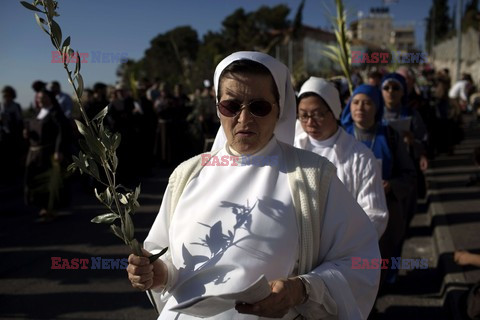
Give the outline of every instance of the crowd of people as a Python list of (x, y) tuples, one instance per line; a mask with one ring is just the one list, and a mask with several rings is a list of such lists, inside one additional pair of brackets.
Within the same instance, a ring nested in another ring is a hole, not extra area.
[[(352, 271), (351, 259), (357, 257), (372, 260), (399, 256), (409, 223), (416, 211), (417, 199), (425, 196), (426, 188), (424, 172), (439, 153), (453, 153), (453, 146), (462, 140), (461, 117), (465, 112), (478, 113), (480, 100), (471, 76), (466, 74), (453, 85), (448, 70), (400, 68), (394, 72), (369, 71), (364, 80), (361, 73), (355, 73), (355, 88), (350, 96), (344, 79), (330, 80), (312, 76), (294, 91), (287, 68), (273, 57), (255, 52), (239, 52), (227, 57), (217, 66), (213, 86), (208, 79), (189, 95), (178, 83), (172, 89), (158, 79), (138, 81), (133, 89), (119, 83), (113, 87), (99, 82), (85, 92), (81, 102), (90, 120), (106, 107), (105, 128), (121, 134), (118, 176), (123, 185), (137, 184), (141, 176), (149, 175), (153, 167), (160, 165), (174, 166), (189, 158), (172, 173), (158, 216), (145, 242), (145, 248), (152, 252), (169, 247), (169, 253), (152, 264), (148, 259), (130, 255), (128, 270), (132, 286), (145, 290), (151, 288), (158, 291), (158, 307), (171, 306), (199, 294), (217, 294), (239, 290), (262, 274), (266, 275), (275, 294), (225, 311), (219, 318), (239, 313), (290, 318), (322, 314), (342, 318), (367, 318), (380, 285), (396, 282), (396, 269)], [(25, 202), (38, 208), (40, 217), (48, 222), (69, 196), (65, 169), (79, 148), (76, 142), (79, 134), (72, 119), (80, 118), (77, 102), (62, 91), (59, 82), (34, 81), (34, 98), (29, 112), (24, 112), (16, 100), (15, 88), (5, 85), (0, 106), (0, 164), (2, 178), (13, 179), (21, 173), (25, 176)], [(207, 150), (217, 156), (276, 156), (279, 160), (276, 165), (246, 165), (238, 167), (206, 167), (196, 155)], [(164, 311), (160, 319), (172, 319), (177, 313)], [(203, 228), (212, 228), (205, 237)], [(218, 215), (219, 207), (227, 212)], [(195, 213), (195, 222), (188, 213)], [(231, 230), (223, 234), (222, 227)]]

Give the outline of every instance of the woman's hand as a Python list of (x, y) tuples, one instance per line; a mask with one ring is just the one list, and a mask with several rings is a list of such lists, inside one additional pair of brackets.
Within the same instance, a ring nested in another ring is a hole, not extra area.
[[(163, 287), (166, 285), (168, 274), (166, 264), (160, 259), (158, 259), (151, 264), (147, 257), (142, 257), (130, 254), (128, 258), (129, 265), (127, 266), (128, 277), (133, 287), (145, 291), (149, 289), (158, 289)], [(146, 255), (151, 255), (148, 251), (143, 250)]]
[(305, 298), (305, 290), (302, 281), (298, 278), (290, 278), (288, 279), (280, 279), (269, 282), (272, 290), (271, 294), (266, 298), (253, 304), (237, 304), (235, 308), (240, 313), (257, 315), (259, 316), (273, 318), (280, 318), (287, 314), (290, 309), (302, 303)]

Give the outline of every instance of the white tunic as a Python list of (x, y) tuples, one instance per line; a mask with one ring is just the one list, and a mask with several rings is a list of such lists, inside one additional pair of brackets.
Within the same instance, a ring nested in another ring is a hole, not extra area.
[(380, 168), (372, 152), (363, 144), (355, 140), (355, 138), (347, 133), (340, 126), (336, 133), (328, 139), (322, 141), (314, 139), (302, 130), (296, 137), (294, 146), (300, 148), (314, 152), (325, 157), (337, 167), (337, 175), (367, 214), (377, 230), (378, 238), (382, 236), (386, 228), (388, 220), (388, 211), (381, 176)]
[[(161, 297), (165, 303), (159, 319), (198, 319), (193, 316), (168, 311), (178, 303), (194, 297), (234, 292), (244, 288), (255, 281), (263, 273), (269, 281), (290, 276), (294, 273), (299, 253), (299, 237), (297, 221), (285, 166), (284, 159), (280, 158), (277, 166), (205, 166), (197, 177), (188, 184), (179, 200), (169, 227), (167, 210), (172, 189), (168, 186), (159, 213), (144, 244), (146, 250), (153, 251), (169, 246), (169, 254), (162, 257), (169, 267), (168, 292)], [(379, 270), (352, 270), (351, 257), (379, 258), (378, 247), (373, 239), (375, 233), (368, 219), (336, 176), (330, 183), (321, 234), (319, 258), (324, 262), (306, 276), (312, 287), (309, 302), (299, 309), (317, 318), (327, 318), (334, 313), (341, 319), (366, 318), (372, 306), (378, 285)], [(232, 309), (208, 319), (262, 319), (255, 316), (241, 314)], [(267, 155), (278, 156), (282, 153), (276, 139), (272, 139), (265, 148), (254, 156)], [(293, 319), (298, 314), (294, 309), (283, 319)], [(217, 155), (221, 157), (229, 154), (223, 148)]]

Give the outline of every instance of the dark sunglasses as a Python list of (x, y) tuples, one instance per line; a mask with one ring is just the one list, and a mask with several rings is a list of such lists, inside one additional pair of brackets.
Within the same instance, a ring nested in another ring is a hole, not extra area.
[(238, 102), (234, 100), (222, 100), (217, 105), (218, 109), (221, 114), (227, 117), (234, 117), (238, 115), (244, 107), (247, 108), (251, 115), (258, 117), (265, 117), (271, 112), (273, 104), (265, 100), (254, 100), (248, 103), (244, 104)]
[(383, 90), (388, 91), (391, 89), (391, 90), (396, 91), (400, 90), (400, 86), (394, 86), (396, 85), (391, 86), (387, 86), (389, 85), (385, 86), (384, 85)]

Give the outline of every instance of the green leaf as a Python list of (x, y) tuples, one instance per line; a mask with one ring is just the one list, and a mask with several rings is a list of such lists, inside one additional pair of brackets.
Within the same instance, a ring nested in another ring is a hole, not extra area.
[(78, 130), (83, 136), (87, 136), (89, 133), (89, 132), (86, 126), (80, 121), (76, 119), (75, 118), (75, 122), (77, 126)]
[(126, 196), (120, 193), (118, 193), (118, 194), (120, 198), (120, 202), (125, 205), (128, 204), (128, 201), (126, 197), (124, 197)]
[[(90, 152), (96, 154), (101, 159), (105, 159), (105, 152), (106, 152), (104, 147), (98, 139), (91, 134), (89, 133), (85, 136), (87, 144), (90, 150)], [(99, 162), (103, 163), (103, 160)]]
[(100, 180), (99, 170), (97, 165), (93, 159), (89, 159), (88, 162), (90, 171), (93, 177), (97, 179), (98, 180)]
[(116, 172), (118, 165), (118, 158), (115, 152), (113, 155), (112, 163), (113, 167), (113, 171)]
[(108, 214), (104, 214), (94, 217), (91, 221), (91, 222), (96, 223), (103, 223), (110, 224), (114, 222), (115, 220), (120, 218), (119, 215), (118, 215), (114, 213), (106, 213)]
[(134, 197), (135, 200), (138, 199), (139, 196), (141, 191), (141, 183), (139, 186), (135, 188)]
[(163, 255), (168, 251), (168, 247), (163, 248), (160, 252), (149, 257), (148, 256), (150, 263), (152, 263), (157, 260), (157, 259)]
[(70, 36), (68, 36), (64, 41), (62, 45), (62, 48), (68, 47), (70, 44)]
[(79, 74), (81, 62), (80, 63), (80, 59), (81, 61), (79, 53), (77, 50), (77, 59), (76, 66), (74, 71), (74, 75), (77, 76)]
[(39, 9), (35, 6), (25, 1), (21, 1), (20, 3), (26, 8), (30, 10), (44, 13), (45, 12)]
[(37, 14), (35, 14), (35, 18), (37, 23), (44, 32), (47, 33), (50, 37), (50, 34), (46, 29), (44, 25), (45, 23), (44, 19), (40, 18)]
[(124, 221), (122, 224), (123, 233), (125, 237), (125, 241), (126, 239), (129, 243), (133, 238), (134, 234), (134, 229), (133, 222), (129, 214), (126, 214), (125, 217)]
[(82, 97), (84, 86), (83, 78), (79, 72), (76, 76), (78, 84), (77, 93), (78, 97)]
[(112, 194), (110, 191), (110, 188), (107, 188), (105, 192), (106, 196), (107, 203), (110, 205), (113, 203), (113, 199)]
[(75, 171), (78, 167), (76, 163), (74, 162), (73, 162), (67, 167), (67, 171), (69, 172), (73, 172), (71, 173), (75, 172)]
[(70, 49), (70, 47), (68, 44), (66, 47), (65, 45), (62, 49), (62, 60), (63, 60), (67, 61), (66, 57), (68, 56), (68, 53)]
[(84, 172), (88, 173), (88, 169), (86, 167), (85, 163), (81, 159), (76, 157), (77, 156), (72, 156), (72, 158), (74, 162), (80, 170), (82, 174), (82, 172)]
[(103, 193), (101, 194), (99, 194), (97, 188), (94, 188), (94, 191), (95, 195), (100, 202), (104, 203), (103, 198)]
[(121, 135), (119, 133), (115, 133), (113, 136), (114, 140), (113, 148), (114, 152), (119, 146), (121, 141)]
[(54, 38), (56, 42), (56, 47), (59, 48), (62, 42), (62, 32), (60, 27), (56, 21), (52, 20), (51, 21), (51, 31)]
[(107, 115), (108, 111), (108, 106), (105, 107), (105, 108), (98, 113), (97, 113), (93, 119), (93, 120), (97, 120), (102, 121), (105, 116)]
[(110, 227), (116, 236), (123, 240), (125, 242), (126, 242), (123, 235), (122, 231), (117, 225), (113, 224), (111, 225), (110, 226)]

